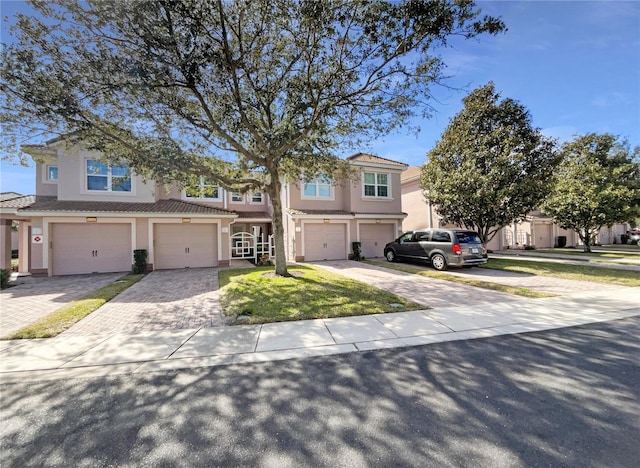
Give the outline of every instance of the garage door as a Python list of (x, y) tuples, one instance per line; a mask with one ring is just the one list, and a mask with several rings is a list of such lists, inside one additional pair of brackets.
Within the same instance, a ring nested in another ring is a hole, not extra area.
[(192, 267), (210, 267), (218, 265), (216, 224), (154, 224), (154, 269), (168, 269)]
[(384, 246), (395, 239), (394, 224), (384, 224), (360, 224), (360, 238), (362, 254), (365, 258), (384, 257)]
[(131, 224), (91, 224), (57, 223), (52, 225), (52, 274), (59, 275), (81, 274), (99, 272), (109, 272), (130, 271), (132, 266)]
[(304, 243), (305, 251), (304, 256), (306, 261), (347, 259), (346, 246), (346, 233), (344, 224), (305, 224), (304, 229)]

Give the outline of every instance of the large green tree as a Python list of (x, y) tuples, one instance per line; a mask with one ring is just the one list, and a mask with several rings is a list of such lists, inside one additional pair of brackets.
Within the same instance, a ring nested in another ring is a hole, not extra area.
[(611, 225), (617, 222), (630, 222), (638, 216), (640, 207), (640, 147), (631, 150), (628, 143), (610, 134), (600, 134), (592, 133), (582, 136), (578, 136), (563, 145), (561, 149), (563, 160), (555, 175), (555, 183), (542, 207), (545, 213), (553, 217), (563, 228), (575, 231), (583, 243), (585, 252), (590, 252), (592, 239), (603, 226)]
[(0, 104), (4, 123), (5, 151), (19, 154), (19, 135), (64, 134), (82, 141), (113, 159), (126, 160), (139, 174), (162, 181), (188, 184), (203, 176), (235, 191), (264, 190), (270, 197), (273, 207), (277, 274), (286, 274), (281, 198), (282, 179), (344, 170), (336, 149), (359, 144), (405, 124), (415, 113), (428, 109), (429, 85), (442, 79), (443, 62), (431, 51), (453, 35), (470, 38), (485, 33), (496, 33), (505, 29), (500, 19), (482, 16), (472, 0), (410, 0), (389, 2), (377, 0), (144, 0), (50, 0), (32, 2), (39, 15), (19, 16), (13, 42), (2, 51)]
[(558, 160), (553, 141), (544, 137), (539, 130), (533, 127), (529, 113), (523, 105), (509, 98), (501, 99), (493, 83), (489, 83), (471, 92), (463, 101), (464, 107), (452, 120), (440, 139), (428, 154), (428, 159), (422, 170), (422, 185), (425, 195), (445, 221), (477, 231), (486, 245), (500, 229), (513, 222), (523, 219), (527, 213), (538, 207), (548, 190), (551, 177)]

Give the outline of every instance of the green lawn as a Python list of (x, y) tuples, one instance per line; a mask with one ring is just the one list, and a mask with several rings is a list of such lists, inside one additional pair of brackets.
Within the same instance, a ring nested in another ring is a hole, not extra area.
[(514, 260), (498, 258), (491, 258), (482, 268), (501, 270), (524, 273), (535, 275), (549, 276), (567, 279), (606, 283), (627, 286), (640, 286), (640, 272), (620, 269), (614, 269), (598, 267), (586, 265), (574, 265), (559, 263), (519, 260)]
[(264, 275), (274, 271), (273, 267), (224, 270), (219, 270), (220, 292), (220, 301), (225, 314), (232, 317), (244, 316), (236, 323), (263, 323), (321, 318), (352, 316), (424, 309), (425, 307), (363, 283), (310, 266), (295, 265), (288, 268), (289, 272), (297, 276), (287, 278)]
[(122, 277), (112, 283), (69, 303), (44, 317), (8, 336), (2, 338), (3, 340), (45, 338), (53, 337), (61, 333), (131, 286), (141, 279), (145, 275), (133, 275), (129, 274)]
[(533, 298), (550, 297), (555, 296), (549, 293), (536, 291), (526, 288), (520, 288), (507, 285), (458, 276), (443, 272), (432, 270), (427, 270), (409, 265), (405, 264), (379, 262), (375, 261), (365, 260), (365, 263), (408, 273), (416, 274), (427, 277), (463, 284), (480, 288)]
[(608, 252), (594, 252), (586, 253), (581, 250), (571, 249), (539, 249), (535, 250), (535, 253), (550, 254), (557, 254), (577, 256), (583, 256), (596, 259), (607, 259), (630, 260), (640, 260), (640, 248), (636, 247), (637, 251), (629, 251), (628, 253)]

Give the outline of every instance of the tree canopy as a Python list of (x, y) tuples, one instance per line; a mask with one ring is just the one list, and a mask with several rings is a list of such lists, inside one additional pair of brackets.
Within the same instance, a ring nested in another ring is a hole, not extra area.
[(509, 98), (502, 99), (493, 83), (489, 83), (471, 92), (463, 101), (464, 107), (451, 121), (441, 138), (427, 155), (428, 159), (422, 170), (422, 185), (425, 195), (445, 221), (477, 231), (485, 244), (489, 242), (501, 228), (513, 222), (523, 219), (527, 213), (538, 207), (547, 193), (552, 174), (558, 162), (558, 157), (554, 149), (554, 142), (544, 137), (539, 130), (533, 127), (529, 113), (523, 105)]
[(394, 2), (375, 0), (148, 0), (144, 1), (104, 0), (53, 0), (32, 2), (40, 16), (20, 16), (13, 31), (14, 41), (3, 49), (0, 70), (0, 110), (4, 124), (3, 149), (10, 154), (19, 155), (20, 135), (66, 135), (104, 153), (108, 158), (127, 161), (137, 173), (155, 180), (188, 184), (203, 176), (235, 191), (264, 190), (273, 202), (277, 273), (286, 274), (280, 195), (282, 178), (301, 174), (333, 173), (345, 168), (336, 157), (337, 149), (356, 145), (406, 124), (414, 114), (429, 110), (429, 86), (443, 79), (443, 63), (432, 51), (454, 35), (470, 38), (486, 33), (495, 34), (505, 29), (498, 18), (483, 16), (471, 0), (410, 0)]
[(603, 226), (611, 225), (618, 222), (629, 222), (639, 215), (640, 205), (640, 146), (631, 151), (628, 143), (610, 134), (600, 134), (593, 133), (582, 136), (577, 136), (571, 141), (564, 144), (561, 149), (563, 160), (555, 175), (555, 182), (542, 208), (546, 214), (552, 216), (563, 228), (574, 230), (584, 244), (584, 251), (589, 253), (593, 238)]

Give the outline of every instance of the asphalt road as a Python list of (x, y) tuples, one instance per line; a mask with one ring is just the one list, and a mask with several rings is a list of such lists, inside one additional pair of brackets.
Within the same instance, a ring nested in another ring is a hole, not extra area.
[(0, 464), (3, 468), (30, 466), (261, 466), (268, 467), (337, 466), (362, 467), (366, 466), (581, 467), (637, 467), (640, 456), (640, 317), (555, 331), (320, 358), (128, 376), (1, 385)]

